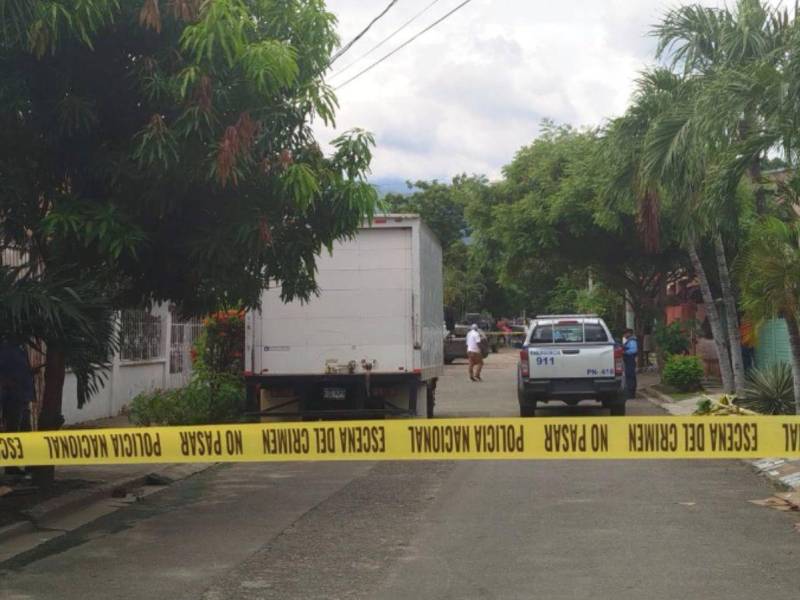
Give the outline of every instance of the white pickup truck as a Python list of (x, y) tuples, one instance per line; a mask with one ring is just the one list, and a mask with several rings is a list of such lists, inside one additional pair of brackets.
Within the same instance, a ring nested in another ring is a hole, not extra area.
[(623, 390), (623, 349), (615, 341), (604, 321), (596, 315), (542, 315), (535, 318), (530, 324), (520, 356), (518, 368), (518, 396), (521, 416), (534, 416), (537, 403), (559, 400), (573, 406), (584, 400), (598, 400), (615, 416), (625, 415), (625, 396)]

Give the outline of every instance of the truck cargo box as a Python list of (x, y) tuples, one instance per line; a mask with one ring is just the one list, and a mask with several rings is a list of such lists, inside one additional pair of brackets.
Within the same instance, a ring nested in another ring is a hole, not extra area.
[[(277, 389), (288, 381), (294, 389), (322, 387), (318, 398), (297, 399), (308, 408), (312, 404), (324, 411), (368, 409), (377, 410), (371, 389), (386, 381), (402, 381), (404, 386), (426, 387), (443, 372), (442, 251), (435, 237), (416, 215), (389, 215), (361, 228), (353, 239), (335, 243), (332, 253), (324, 252), (317, 260), (319, 293), (307, 302), (282, 302), (280, 286), (263, 292), (261, 310), (249, 312), (246, 319), (246, 370), (264, 387)], [(340, 386), (350, 398), (337, 404), (335, 385), (325, 385), (325, 380), (334, 381), (363, 382), (364, 390), (357, 392), (344, 385)], [(406, 399), (404, 410), (411, 410)]]

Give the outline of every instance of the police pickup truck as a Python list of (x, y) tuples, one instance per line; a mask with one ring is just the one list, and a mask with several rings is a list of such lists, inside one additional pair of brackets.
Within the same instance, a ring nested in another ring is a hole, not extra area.
[(531, 321), (519, 359), (517, 380), (520, 415), (524, 417), (534, 416), (537, 403), (558, 400), (572, 406), (584, 400), (596, 400), (610, 410), (611, 415), (625, 415), (625, 396), (622, 389), (623, 369), (623, 350), (615, 341), (604, 321), (596, 315), (542, 315)]

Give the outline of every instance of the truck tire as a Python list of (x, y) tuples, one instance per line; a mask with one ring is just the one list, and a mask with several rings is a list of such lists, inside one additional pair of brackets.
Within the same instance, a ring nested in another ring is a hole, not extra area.
[(434, 417), (435, 399), (435, 395), (437, 380), (435, 379), (427, 385), (426, 398), (426, 414), (429, 419)]
[(531, 417), (535, 416), (535, 411), (537, 403), (536, 397), (519, 387), (517, 391), (521, 417)]
[(608, 402), (604, 402), (604, 406), (608, 408), (611, 416), (625, 416), (626, 412), (626, 399), (623, 391), (611, 397)]

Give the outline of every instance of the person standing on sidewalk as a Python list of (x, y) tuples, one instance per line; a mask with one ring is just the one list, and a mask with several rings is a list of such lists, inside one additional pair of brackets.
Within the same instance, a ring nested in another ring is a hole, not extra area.
[(471, 381), (482, 381), (480, 376), (483, 364), (483, 358), (480, 346), (481, 340), (481, 336), (477, 324), (472, 324), (471, 328), (466, 337), (467, 352), (469, 364), (468, 370)]
[(636, 398), (637, 380), (636, 366), (638, 351), (638, 341), (632, 329), (626, 329), (623, 333), (623, 356), (625, 379), (625, 387), (628, 399)]
[[(27, 354), (21, 346), (8, 340), (0, 340), (0, 409), (5, 432), (10, 433), (31, 430), (31, 415), (30, 408), (34, 395), (34, 381)], [(10, 475), (22, 475), (24, 471), (16, 467), (6, 467), (6, 473)]]

